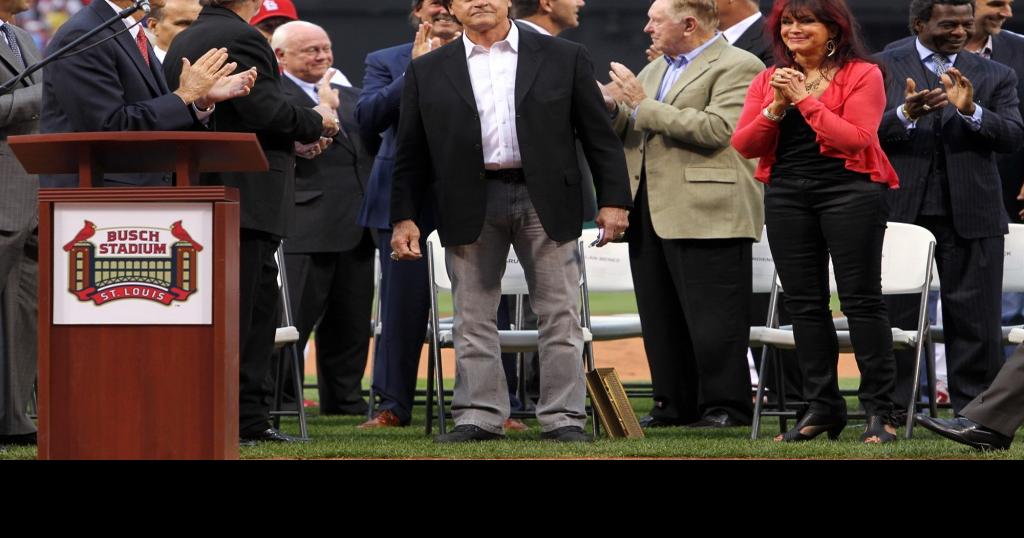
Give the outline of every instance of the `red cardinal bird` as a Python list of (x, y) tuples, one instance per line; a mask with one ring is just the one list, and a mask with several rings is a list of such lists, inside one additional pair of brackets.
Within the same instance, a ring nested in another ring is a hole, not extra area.
[(85, 220), (83, 227), (70, 242), (66, 243), (63, 247), (64, 252), (70, 251), (76, 243), (83, 241), (93, 236), (96, 230), (96, 225), (89, 220)]
[(184, 228), (181, 220), (175, 222), (171, 225), (170, 230), (173, 236), (181, 241), (188, 242), (192, 244), (197, 252), (202, 250), (204, 248), (197, 242), (196, 242)]

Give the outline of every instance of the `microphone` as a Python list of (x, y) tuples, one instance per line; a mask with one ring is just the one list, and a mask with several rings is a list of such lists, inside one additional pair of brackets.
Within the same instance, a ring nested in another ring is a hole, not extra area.
[(136, 0), (135, 4), (138, 9), (141, 9), (148, 16), (151, 12), (151, 6), (149, 0)]

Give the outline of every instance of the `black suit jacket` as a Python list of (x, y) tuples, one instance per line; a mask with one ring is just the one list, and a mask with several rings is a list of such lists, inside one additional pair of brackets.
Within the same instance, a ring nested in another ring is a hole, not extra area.
[(280, 71), (272, 49), (261, 34), (233, 12), (224, 8), (209, 6), (203, 8), (195, 23), (175, 38), (166, 57), (165, 70), (170, 87), (177, 87), (181, 69), (181, 58), (186, 57), (193, 63), (211, 48), (228, 47), (229, 62), (237, 62), (239, 72), (256, 66), (259, 74), (250, 95), (218, 103), (208, 125), (216, 131), (256, 133), (269, 162), (269, 171), (254, 173), (210, 173), (201, 175), (200, 183), (206, 185), (225, 185), (239, 188), (241, 196), (241, 227), (282, 236), (287, 235), (287, 227), (294, 204), (294, 141), (308, 143), (319, 139), (322, 129), (321, 117), (310, 108), (291, 104), (283, 95)]
[[(332, 86), (340, 92), (340, 103), (338, 114), (344, 134), (339, 133), (325, 151), (314, 159), (296, 158), (294, 220), (289, 229), (289, 238), (284, 245), (286, 253), (295, 254), (345, 252), (358, 246), (366, 229), (356, 222), (374, 160), (366, 149), (359, 133), (359, 127), (354, 118), (354, 108), (361, 92), (360, 88)], [(288, 101), (298, 106), (312, 108), (316, 103), (288, 77), (284, 76), (282, 80), (283, 93)]]
[[(598, 206), (632, 207), (623, 150), (613, 130), (595, 79), (589, 55), (582, 46), (565, 40), (520, 31), (515, 91), (516, 125), (527, 189), (545, 232), (555, 241), (573, 240), (581, 233), (583, 210), (580, 173), (577, 162), (575, 140), (579, 138), (594, 177)], [(437, 202), (438, 231), (444, 246), (474, 243), (481, 230), (485, 214), (487, 181), (484, 176), (480, 121), (468, 70), (463, 39), (459, 39), (412, 62), (406, 72), (391, 208), (391, 222), (415, 218), (423, 197), (432, 194)]]
[(755, 55), (767, 66), (775, 65), (774, 59), (771, 47), (771, 43), (765, 32), (766, 19), (763, 15), (753, 23), (732, 45), (747, 51)]
[(938, 122), (946, 161), (952, 222), (958, 236), (970, 239), (1007, 234), (1007, 217), (1003, 208), (1001, 181), (994, 154), (1018, 152), (1024, 142), (1024, 132), (1017, 93), (1017, 76), (1005, 66), (966, 52), (958, 54), (954, 65), (974, 84), (974, 102), (983, 109), (981, 129), (973, 132), (952, 105), (920, 118), (915, 129), (908, 132), (895, 113), (904, 102), (906, 79), (912, 77), (920, 90), (934, 85), (932, 75), (921, 61), (913, 41), (901, 46), (886, 50), (877, 57), (887, 68), (887, 106), (879, 130), (881, 144), (900, 178), (900, 189), (888, 191), (891, 221), (915, 222), (921, 207), (936, 141), (933, 130)]
[[(1003, 202), (1011, 222), (1021, 222), (1019, 211), (1024, 208), (1024, 202), (1016, 199), (1024, 181), (1024, 151), (1019, 151), (1011, 154), (1001, 154), (997, 156), (997, 160), (1003, 188)], [(1014, 71), (1018, 78), (1017, 93), (1020, 102), (1019, 106), (1022, 116), (1024, 116), (1024, 71), (1024, 37), (1005, 31), (992, 36), (992, 55), (991, 60), (1009, 67)], [(914, 43), (915, 36), (910, 36), (885, 46), (889, 49)]]
[[(171, 93), (154, 52), (149, 48), (151, 65), (147, 65), (130, 33), (126, 31), (114, 38), (85, 51), (64, 58), (45, 67), (40, 128), (41, 133), (109, 131), (189, 130), (197, 126), (194, 115), (178, 96)], [(60, 27), (44, 52), (48, 55), (101, 24), (116, 14), (105, 1), (96, 1), (81, 10)], [(161, 174), (109, 174), (105, 176), (107, 184), (169, 186), (171, 174)], [(41, 176), (41, 185), (45, 187), (77, 186), (77, 176)], [(126, 28), (119, 23), (97, 34), (89, 43), (97, 43)]]
[[(581, 144), (577, 140), (577, 160), (581, 175), (581, 183), (583, 194), (583, 217), (585, 221), (590, 221), (596, 218), (597, 209), (593, 183), (593, 177), (586, 160)], [(539, 33), (536, 28), (527, 24), (517, 23), (518, 28), (522, 31), (533, 33)]]

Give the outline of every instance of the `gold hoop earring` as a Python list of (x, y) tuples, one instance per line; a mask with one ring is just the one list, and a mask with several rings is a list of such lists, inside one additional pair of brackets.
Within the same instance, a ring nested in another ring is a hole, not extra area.
[(833, 39), (829, 39), (825, 45), (826, 52), (828, 57), (832, 57), (835, 53), (837, 49), (836, 43)]

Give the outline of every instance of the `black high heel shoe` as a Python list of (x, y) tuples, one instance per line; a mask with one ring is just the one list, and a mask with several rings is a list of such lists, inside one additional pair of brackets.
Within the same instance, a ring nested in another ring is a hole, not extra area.
[[(809, 441), (823, 433), (827, 432), (829, 440), (834, 440), (838, 438), (840, 434), (845, 427), (847, 422), (846, 418), (842, 416), (834, 416), (817, 414), (809, 411), (803, 417), (794, 428), (776, 437), (774, 441), (791, 442)], [(802, 431), (807, 429), (807, 434)]]
[[(896, 434), (890, 432), (885, 429), (885, 425), (891, 425), (881, 416), (868, 416), (865, 429), (860, 438), (860, 442), (868, 444), (883, 444), (895, 441), (897, 437)], [(877, 438), (877, 441), (868, 441), (873, 438)]]

